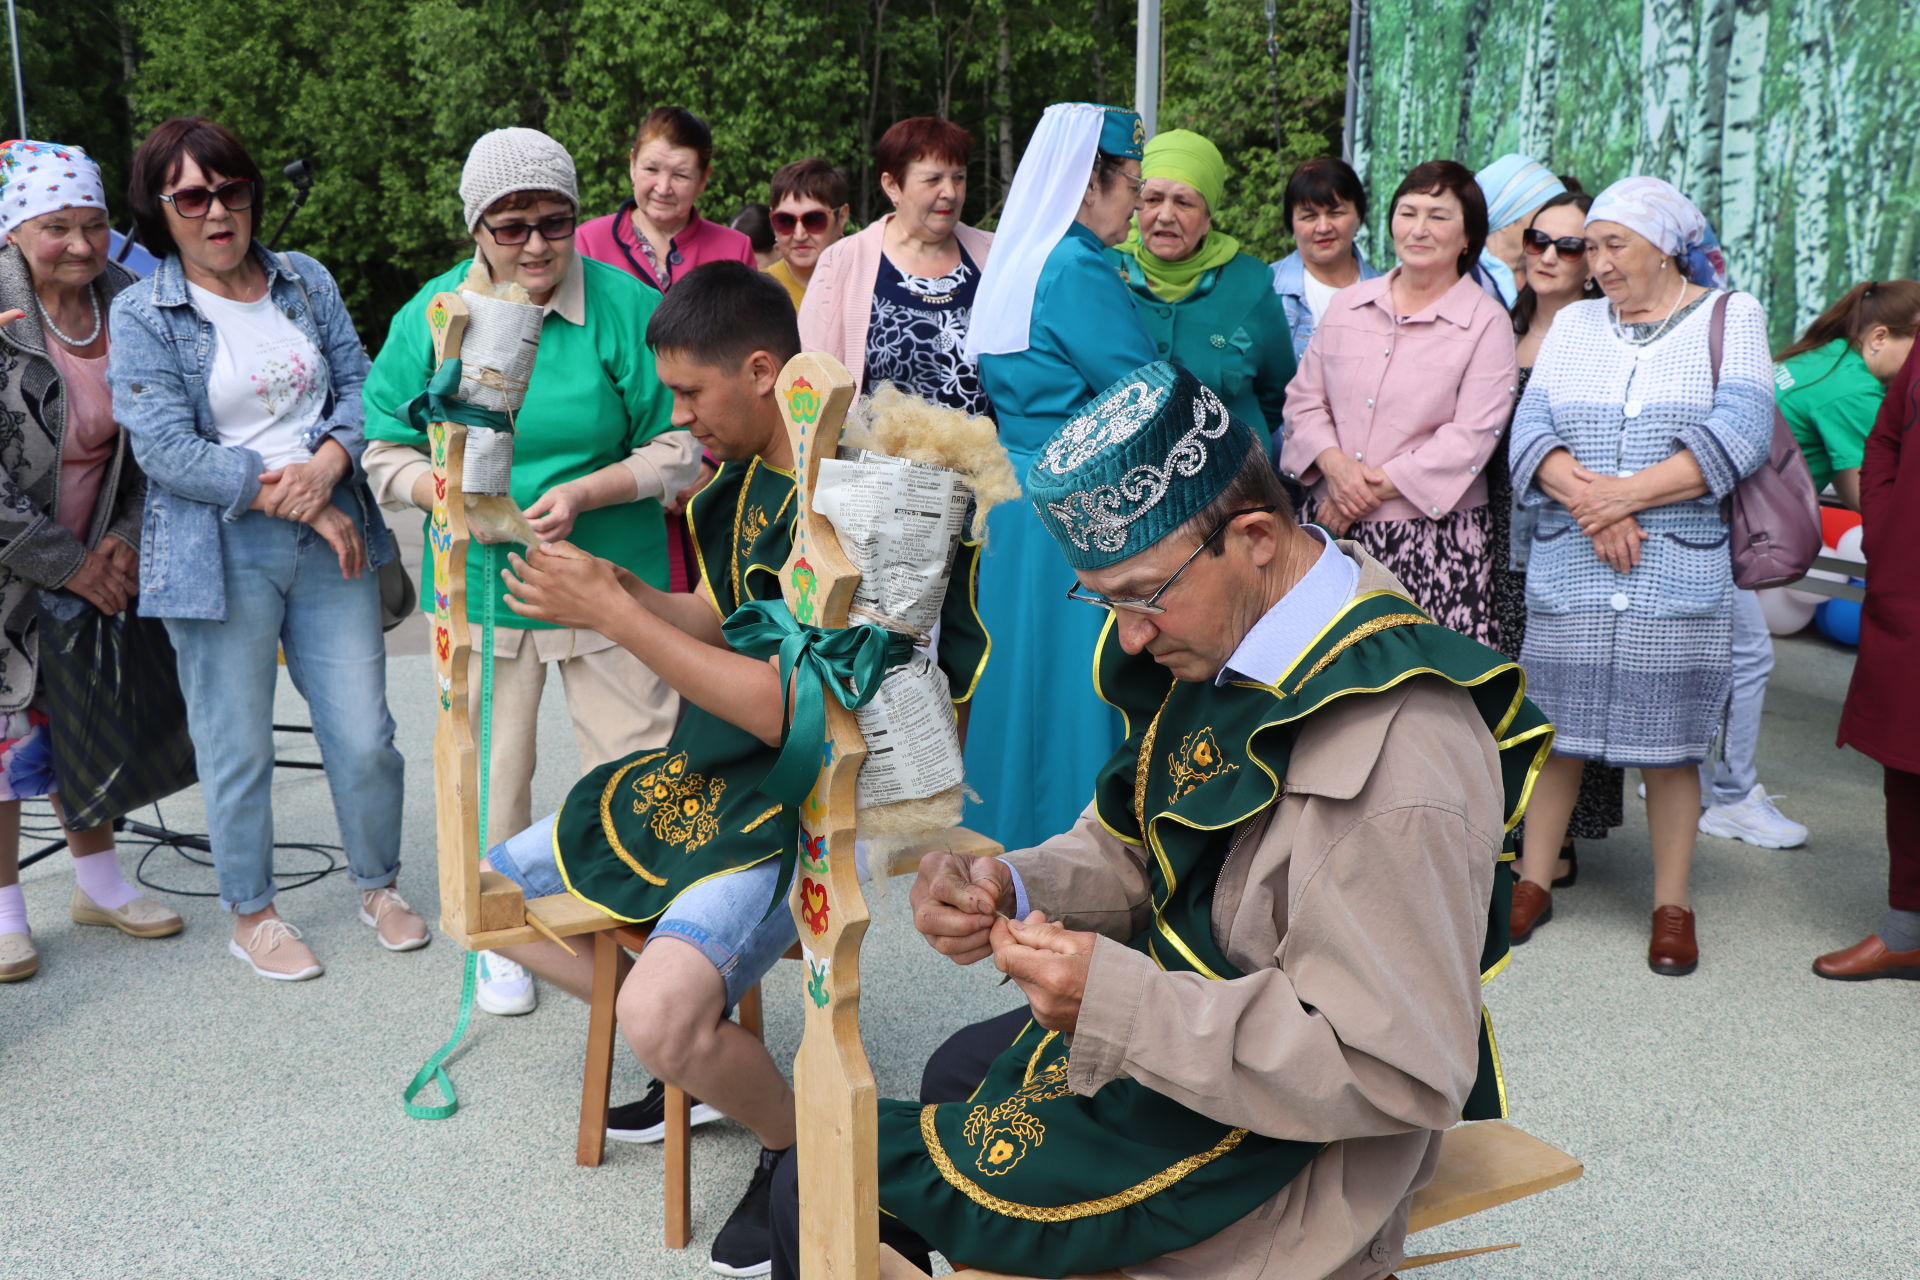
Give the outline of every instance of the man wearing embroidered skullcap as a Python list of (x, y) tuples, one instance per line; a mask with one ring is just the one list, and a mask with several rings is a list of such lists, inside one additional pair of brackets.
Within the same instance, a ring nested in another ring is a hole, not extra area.
[(1511, 308), (1517, 298), (1523, 263), (1523, 234), (1530, 216), (1550, 199), (1568, 190), (1564, 183), (1541, 163), (1525, 155), (1508, 153), (1474, 175), (1487, 203), (1489, 234), (1473, 276), (1501, 305)]
[[(1495, 866), (1552, 731), (1523, 696), (1520, 669), (1489, 649), (1430, 622), (1392, 577), (1354, 544), (1298, 524), (1256, 434), (1186, 370), (1161, 361), (1132, 370), (1072, 417), (1034, 457), (1024, 490), (1073, 574), (1072, 598), (1108, 615), (1092, 661), (1098, 692), (1126, 715), (1128, 738), (1089, 782), (1093, 798), (1070, 829), (1001, 859), (929, 854), (910, 895), (916, 925), (938, 951), (965, 965), (990, 957), (1028, 996), (1028, 1006), (954, 1035), (928, 1065), (921, 1102), (880, 1102), (878, 1175), (883, 1239), (901, 1250), (1019, 1274), (1058, 1275), (1120, 1268), (1139, 1280), (1192, 1276), (1382, 1280), (1401, 1260), (1412, 1194), (1433, 1174), (1441, 1131), (1460, 1119), (1499, 1116), (1503, 1094), (1481, 1001), (1482, 980), (1506, 955), (1507, 878)], [(791, 1171), (775, 1180), (775, 1276), (791, 1276), (798, 1233)]]

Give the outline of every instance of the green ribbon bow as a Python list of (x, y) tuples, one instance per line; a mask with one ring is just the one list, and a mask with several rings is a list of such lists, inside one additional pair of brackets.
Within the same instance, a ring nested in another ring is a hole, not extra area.
[(913, 638), (872, 624), (830, 630), (797, 622), (783, 600), (764, 600), (745, 603), (723, 622), (723, 637), (735, 651), (758, 659), (778, 654), (783, 689), (790, 694), (789, 709), (783, 713), (782, 746), (774, 764), (758, 789), (779, 804), (798, 805), (810, 792), (820, 768), (821, 747), (827, 737), (826, 693), (849, 710), (866, 705), (877, 693), (888, 670), (907, 661), (913, 653)]
[(454, 357), (443, 361), (430, 378), (425, 390), (404, 406), (404, 417), (415, 429), (425, 433), (429, 424), (437, 421), (452, 422), (504, 432), (513, 430), (507, 414), (475, 405), (458, 397), (463, 362)]

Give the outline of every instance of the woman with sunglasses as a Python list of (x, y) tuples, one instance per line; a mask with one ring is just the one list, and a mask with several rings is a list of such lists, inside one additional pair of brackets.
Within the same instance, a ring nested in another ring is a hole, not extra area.
[(162, 259), (155, 272), (114, 299), (109, 370), (115, 415), (129, 434), (148, 484), (139, 576), (141, 614), (164, 618), (178, 661), (223, 906), (236, 918), (229, 950), (262, 977), (287, 981), (319, 976), (321, 964), (275, 907), (272, 806), (273, 710), (279, 652), (311, 713), (362, 919), (389, 951), (425, 947), (428, 927), (396, 892), (404, 770), (386, 700), (385, 650), (376, 570), (397, 553), (360, 469), (365, 355), (332, 276), (310, 256), (269, 253), (254, 237), (263, 177), (237, 137), (205, 117), (180, 117), (156, 127), (134, 154), (129, 196), (141, 242)]
[(1486, 291), (1506, 308), (1517, 304), (1525, 270), (1524, 234), (1533, 215), (1551, 199), (1567, 192), (1566, 184), (1538, 161), (1524, 155), (1508, 153), (1474, 175), (1485, 199), (1488, 213), (1488, 237), (1471, 274)]
[(1511, 415), (1516, 371), (1512, 331), (1506, 312), (1467, 275), (1485, 243), (1486, 214), (1482, 194), (1471, 172), (1453, 161), (1433, 160), (1415, 167), (1401, 182), (1388, 208), (1398, 265), (1385, 276), (1349, 286), (1334, 297), (1287, 392), (1281, 466), (1313, 493), (1307, 516), (1337, 537), (1349, 537), (1388, 568), (1435, 621), (1487, 644), (1495, 639), (1492, 581), (1495, 552), (1485, 468)]
[[(1701, 810), (1700, 764), (1726, 715), (1730, 693), (1735, 596), (1722, 498), (1766, 460), (1772, 437), (1773, 375), (1761, 306), (1748, 295), (1732, 294), (1720, 309), (1725, 271), (1700, 211), (1671, 185), (1648, 176), (1617, 181), (1596, 197), (1585, 218), (1586, 261), (1606, 298), (1564, 307), (1537, 353), (1536, 369), (1514, 418), (1509, 449), (1514, 489), (1523, 505), (1539, 510), (1527, 561), (1527, 625), (1521, 656), (1532, 697), (1557, 727), (1553, 751), (1536, 781), (1511, 913), (1511, 937), (1518, 944), (1552, 916), (1552, 874), (1587, 761), (1640, 769), (1646, 784), (1655, 898), (1646, 963), (1656, 973), (1678, 977), (1695, 971), (1700, 957), (1688, 885)], [(1722, 330), (1717, 370), (1712, 353), (1716, 325)]]
[(774, 174), (770, 186), (770, 221), (781, 256), (765, 270), (786, 288), (797, 313), (823, 253), (843, 237), (850, 211), (847, 173), (822, 157), (811, 157), (785, 165)]
[(994, 237), (961, 221), (974, 140), (965, 129), (945, 119), (917, 117), (894, 122), (874, 147), (874, 166), (893, 211), (820, 255), (799, 314), (803, 349), (828, 353), (844, 365), (862, 388), (890, 381), (911, 394), (973, 414), (990, 412), (977, 364), (963, 349), (981, 276)]
[[(69, 591), (106, 615), (126, 609), (137, 591), (143, 481), (114, 417), (107, 375), (108, 306), (136, 277), (108, 259), (109, 224), (100, 170), (82, 149), (55, 143), (20, 140), (0, 144), (0, 227), (7, 244), (0, 252), (0, 420), (11, 424), (0, 481), (11, 498), (0, 512), (0, 718), (0, 983), (25, 980), (40, 966), (18, 878), (21, 799), (57, 795), (46, 716), (39, 701), (38, 605), (42, 591)], [(55, 810), (72, 856), (76, 882), (68, 912), (77, 923), (110, 926), (138, 939), (180, 932), (181, 916), (141, 895), (122, 878), (111, 826), (68, 830), (56, 797)]]
[[(518, 283), (546, 313), (524, 403), (515, 416), (511, 493), (543, 542), (567, 541), (663, 589), (669, 580), (662, 501), (692, 481), (699, 465), (696, 442), (671, 424), (671, 398), (659, 380), (644, 334), (660, 295), (619, 270), (576, 254), (577, 179), (571, 155), (557, 141), (536, 130), (510, 127), (485, 134), (471, 147), (459, 188), (475, 255), (425, 284), (395, 317), (367, 382), (369, 473), (381, 502), (430, 512), (435, 496), (425, 428), (410, 409), (435, 366), (425, 312), (435, 293), (456, 290), (477, 264), (494, 284)], [(556, 627), (495, 608), (489, 843), (531, 826), (531, 782), (537, 759), (538, 715), (549, 664), (558, 665), (583, 769), (665, 743), (680, 706), (675, 692), (628, 651), (598, 632)], [(524, 1013), (535, 1005), (531, 980), (519, 966), (485, 952), (477, 1001), (488, 1013)], [(471, 623), (480, 623), (488, 600), (498, 600), (507, 547), (496, 546), (468, 556), (467, 599)], [(421, 608), (431, 612), (434, 587), (430, 558), (421, 575)], [(470, 690), (478, 698), (481, 655), (476, 651)]]
[[(1576, 189), (1553, 196), (1529, 217), (1521, 231), (1521, 287), (1512, 311), (1521, 395), (1533, 373), (1539, 350), (1556, 318), (1572, 303), (1600, 296), (1587, 265), (1584, 220), (1593, 197)], [(1524, 641), (1526, 624), (1525, 567), (1535, 512), (1515, 504), (1504, 441), (1488, 461), (1489, 509), (1493, 517), (1493, 552), (1496, 559), (1493, 588), (1497, 648), (1517, 661)], [(1600, 840), (1623, 822), (1623, 771), (1590, 760), (1583, 769), (1580, 790), (1551, 880), (1552, 888), (1572, 887), (1579, 873), (1574, 839)]]

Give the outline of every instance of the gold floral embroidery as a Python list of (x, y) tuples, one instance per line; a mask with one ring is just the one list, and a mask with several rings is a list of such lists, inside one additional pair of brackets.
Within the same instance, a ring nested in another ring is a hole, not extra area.
[(1045, 1067), (1031, 1074), (1021, 1089), (991, 1109), (977, 1105), (970, 1112), (963, 1128), (963, 1137), (976, 1150), (975, 1167), (984, 1174), (999, 1175), (1013, 1170), (1030, 1150), (1042, 1145), (1046, 1127), (1028, 1112), (1028, 1104), (1065, 1098), (1073, 1092), (1067, 1081), (1069, 1058), (1064, 1052)]
[(687, 768), (687, 753), (683, 751), (671, 756), (630, 784), (637, 798), (631, 803), (635, 816), (649, 818), (649, 831), (661, 842), (691, 852), (713, 839), (719, 833), (718, 806), (727, 785), (725, 779), (710, 779)]
[(1204, 727), (1184, 736), (1178, 752), (1168, 754), (1170, 789), (1168, 803), (1172, 804), (1203, 784), (1217, 777), (1236, 771), (1238, 766), (1224, 759), (1211, 728)]

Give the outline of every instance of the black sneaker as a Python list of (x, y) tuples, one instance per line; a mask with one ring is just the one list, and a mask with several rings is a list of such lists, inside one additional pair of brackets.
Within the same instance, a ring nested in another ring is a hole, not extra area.
[[(661, 1141), (665, 1134), (665, 1085), (658, 1080), (651, 1082), (642, 1100), (609, 1108), (606, 1137), (615, 1141), (648, 1144)], [(722, 1119), (724, 1115), (712, 1107), (690, 1098), (689, 1127), (695, 1127)]]
[(786, 1152), (762, 1148), (758, 1165), (745, 1193), (715, 1238), (710, 1254), (710, 1266), (718, 1274), (737, 1277), (761, 1276), (770, 1272), (772, 1249), (770, 1213), (771, 1209), (771, 1182), (774, 1169)]

